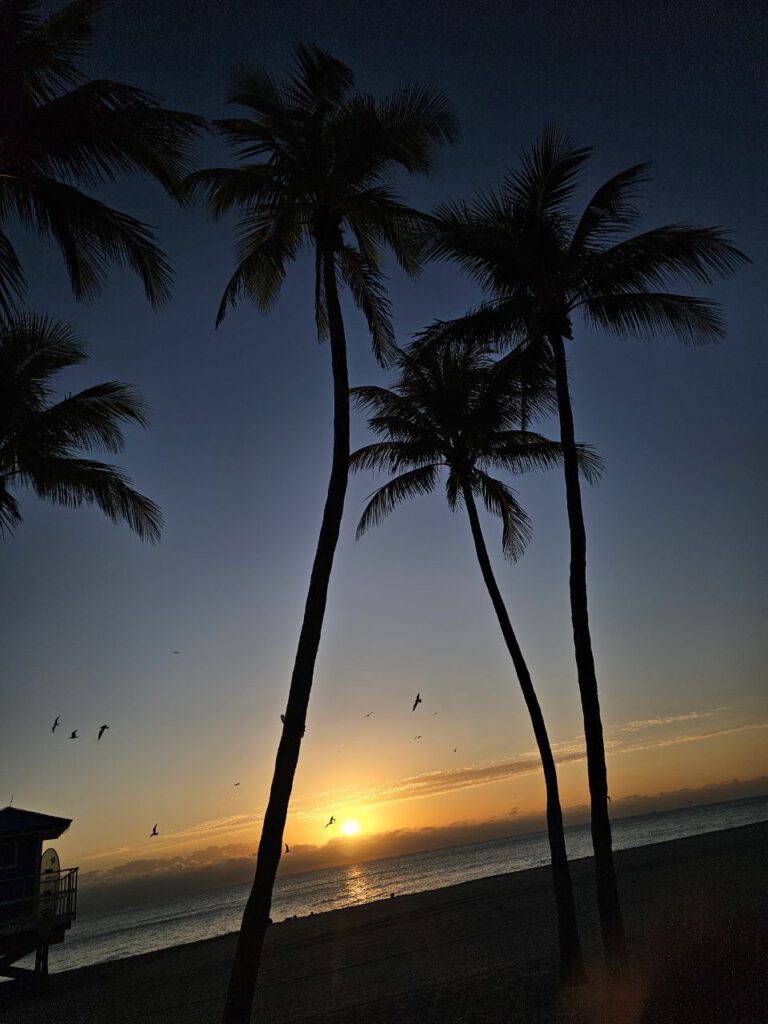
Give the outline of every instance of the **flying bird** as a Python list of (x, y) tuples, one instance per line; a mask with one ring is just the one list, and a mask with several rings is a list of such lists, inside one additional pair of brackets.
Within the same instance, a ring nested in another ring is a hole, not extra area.
[(170, 652), (175, 655), (179, 655), (181, 653), (177, 650), (173, 650), (175, 651)]
[(240, 782), (235, 782), (234, 785), (235, 787), (240, 786)]
[(420, 693), (417, 693), (414, 703), (413, 702), (412, 712), (416, 710), (417, 706), (421, 703), (422, 703), (422, 700), (420, 696)]
[(421, 734), (414, 737), (414, 740), (418, 740), (422, 738)]
[(363, 716), (365, 718), (371, 717), (372, 713), (373, 712), (369, 713), (368, 713)]
[(286, 842), (285, 845), (285, 853), (290, 855), (291, 851), (289, 846)]
[(69, 738), (74, 739), (78, 738), (78, 730), (76, 729), (77, 730), (73, 730)]
[(334, 816), (332, 814), (331, 816), (328, 823), (324, 826), (326, 828), (334, 824), (336, 820)]
[(453, 752), (456, 753), (457, 753), (457, 748), (453, 748)]
[(58, 727), (60, 719), (60, 715), (57, 715), (51, 729), (52, 733), (55, 732), (56, 728)]
[(158, 831), (157, 830), (157, 822), (153, 827), (153, 829), (151, 833), (150, 832), (150, 837), (154, 837), (159, 835)]
[(110, 728), (108, 724), (104, 724), (100, 726), (98, 733), (97, 741), (102, 738), (104, 732)]

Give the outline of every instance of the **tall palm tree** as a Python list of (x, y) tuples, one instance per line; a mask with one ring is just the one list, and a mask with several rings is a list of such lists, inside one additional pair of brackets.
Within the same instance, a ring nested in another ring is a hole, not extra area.
[[(558, 917), (561, 971), (566, 978), (579, 979), (584, 972), (565, 842), (555, 761), (531, 676), (496, 580), (478, 516), (477, 498), (502, 521), (502, 547), (506, 557), (516, 560), (528, 540), (531, 526), (512, 489), (488, 472), (497, 469), (517, 473), (554, 466), (562, 460), (561, 446), (520, 427), (525, 399), (527, 417), (552, 405), (550, 379), (528, 380), (525, 397), (520, 386), (520, 361), (509, 358), (496, 364), (478, 348), (423, 347), (418, 351), (400, 352), (397, 362), (398, 376), (392, 389), (362, 386), (351, 390), (356, 404), (373, 412), (368, 426), (384, 440), (363, 447), (351, 455), (352, 469), (384, 469), (394, 476), (371, 496), (357, 529), (358, 538), (388, 515), (397, 505), (417, 495), (431, 493), (439, 483), (442, 469), (446, 470), (446, 496), (451, 510), (465, 505), (477, 557), (529, 713), (544, 772), (548, 834)], [(576, 451), (583, 471), (591, 480), (598, 476), (600, 462), (583, 446)]]
[(432, 325), (423, 339), (432, 343), (456, 341), (539, 349), (553, 360), (563, 460), (570, 539), (570, 594), (572, 627), (586, 742), (598, 903), (603, 942), (609, 963), (616, 966), (625, 958), (625, 938), (613, 862), (604, 743), (589, 623), (586, 576), (586, 540), (566, 351), (573, 342), (573, 317), (580, 313), (587, 325), (622, 336), (667, 334), (693, 345), (717, 340), (725, 332), (718, 306), (710, 301), (668, 290), (677, 279), (707, 283), (734, 270), (747, 260), (720, 229), (671, 224), (626, 237), (641, 215), (636, 203), (639, 188), (648, 178), (648, 165), (635, 165), (615, 175), (597, 189), (578, 216), (571, 207), (580, 172), (592, 149), (576, 146), (550, 128), (523, 156), (521, 169), (511, 172), (498, 190), (486, 192), (470, 202), (451, 202), (439, 208), (430, 224), (429, 255), (456, 261), (482, 287), (485, 304), (459, 320)]
[(20, 259), (7, 233), (8, 222), (15, 220), (52, 239), (61, 251), (75, 296), (86, 300), (99, 292), (110, 263), (128, 267), (140, 277), (149, 300), (157, 304), (166, 298), (171, 277), (170, 266), (146, 224), (88, 195), (81, 189), (97, 187), (123, 173), (147, 173), (173, 195), (186, 172), (189, 145), (203, 122), (192, 115), (163, 108), (150, 93), (110, 80), (89, 80), (80, 65), (89, 50), (94, 18), (104, 5), (104, 0), (76, 0), (44, 18), (39, 0), (0, 0), (0, 268), (0, 316), (11, 316), (26, 285)]
[(314, 256), (314, 303), (318, 337), (329, 338), (334, 399), (333, 450), (331, 473), (260, 844), (253, 887), (244, 912), (223, 1018), (226, 1024), (249, 1022), (274, 881), (282, 850), (282, 838), (304, 727), (347, 486), (349, 450), (349, 406), (346, 340), (338, 284), (343, 282), (366, 317), (376, 358), (384, 362), (394, 340), (380, 264), (383, 246), (390, 248), (405, 271), (415, 272), (421, 248), (417, 214), (405, 206), (389, 182), (397, 166), (415, 174), (429, 171), (436, 144), (454, 140), (458, 127), (444, 97), (423, 87), (404, 88), (382, 101), (354, 93), (351, 69), (318, 48), (301, 45), (296, 50), (296, 71), (283, 82), (258, 69), (236, 75), (229, 101), (246, 109), (247, 116), (217, 122), (218, 129), (237, 149), (243, 161), (237, 167), (202, 170), (188, 179), (189, 194), (204, 193), (215, 216), (234, 208), (240, 212), (239, 263), (224, 292), (217, 320), (245, 296), (266, 313), (276, 301), (288, 266), (304, 248)]
[(132, 386), (114, 381), (98, 384), (54, 402), (55, 376), (62, 370), (82, 363), (88, 358), (82, 342), (65, 323), (37, 316), (27, 316), (0, 323), (0, 536), (11, 535), (22, 522), (22, 511), (15, 493), (27, 488), (46, 501), (66, 507), (95, 505), (114, 522), (124, 521), (140, 538), (155, 543), (159, 538), (163, 520), (158, 506), (134, 490), (123, 471), (112, 465), (86, 458), (82, 454), (98, 450), (117, 452), (123, 449), (123, 424), (147, 425), (147, 409), (140, 395)]

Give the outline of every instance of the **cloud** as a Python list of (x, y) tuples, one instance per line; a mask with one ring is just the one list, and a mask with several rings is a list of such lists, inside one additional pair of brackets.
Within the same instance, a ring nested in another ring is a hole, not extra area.
[[(236, 843), (219, 846), (213, 845), (186, 855), (136, 859), (105, 870), (83, 872), (79, 902), (86, 913), (114, 909), (251, 881), (255, 864), (254, 843)], [(290, 858), (282, 859), (280, 874), (287, 875), (352, 864), (542, 831), (547, 827), (543, 813), (521, 816), (515, 808), (507, 814), (482, 821), (457, 821), (447, 826), (401, 829), (352, 839), (338, 835), (320, 846), (309, 844), (293, 845)], [(612, 817), (616, 819), (681, 807), (691, 803), (703, 805), (766, 794), (768, 790), (768, 776), (659, 792), (653, 795), (634, 794), (612, 801)], [(564, 809), (566, 825), (586, 823), (590, 818), (587, 804)]]

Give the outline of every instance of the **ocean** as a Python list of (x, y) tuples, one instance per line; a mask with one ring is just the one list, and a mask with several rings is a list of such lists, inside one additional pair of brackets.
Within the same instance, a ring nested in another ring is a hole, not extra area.
[[(321, 870), (279, 878), (274, 891), (272, 917), (276, 922), (293, 915), (302, 916), (386, 898), (394, 891), (399, 895), (449, 886), (459, 882), (532, 868), (549, 862), (546, 833), (538, 833)], [(132, 909), (80, 917), (69, 932), (64, 945), (50, 948), (50, 969), (53, 973), (217, 936), (238, 929), (249, 886), (242, 884), (179, 898), (172, 898)], [(631, 848), (768, 820), (768, 795), (712, 805), (689, 807), (613, 821), (614, 849)], [(566, 828), (569, 857), (576, 858), (592, 854), (588, 824)]]

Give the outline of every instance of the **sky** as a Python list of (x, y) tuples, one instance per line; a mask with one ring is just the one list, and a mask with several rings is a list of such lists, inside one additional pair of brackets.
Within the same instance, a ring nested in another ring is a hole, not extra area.
[[(703, 293), (723, 303), (729, 335), (721, 345), (691, 351), (673, 341), (626, 341), (577, 330), (570, 358), (577, 434), (606, 460), (603, 481), (585, 495), (591, 612), (614, 813), (767, 790), (765, 669), (760, 643), (767, 580), (763, 523), (766, 494), (765, 312), (766, 16), (758, 2), (592, 3), (359, 3), (120, 0), (101, 21), (89, 72), (141, 85), (177, 108), (223, 117), (228, 73), (242, 63), (284, 71), (296, 41), (316, 42), (354, 67), (359, 88), (381, 95), (415, 79), (445, 91), (463, 123), (463, 142), (442, 152), (433, 178), (398, 182), (410, 202), (422, 207), (496, 183), (547, 123), (596, 148), (580, 197), (627, 165), (650, 159), (655, 173), (644, 202), (648, 225), (679, 221), (727, 227), (754, 264)], [(149, 308), (135, 279), (116, 270), (94, 304), (75, 304), (54, 249), (14, 228), (30, 279), (29, 306), (72, 322), (89, 342), (91, 361), (61, 379), (63, 392), (112, 378), (139, 385), (153, 409), (151, 431), (131, 430), (120, 463), (165, 512), (164, 539), (154, 548), (92, 511), (52, 509), (25, 495), (23, 528), (1, 547), (2, 686), (0, 697), (0, 801), (75, 819), (58, 846), (63, 861), (93, 873), (131, 871), (136, 864), (223, 861), (256, 849), (329, 469), (331, 392), (328, 349), (314, 340), (311, 267), (300, 261), (289, 274), (280, 301), (268, 317), (243, 304), (214, 331), (215, 312), (234, 260), (234, 222), (212, 223), (202, 209), (178, 209), (152, 182), (121, 179), (102, 197), (153, 224), (176, 269), (174, 297), (159, 313)], [(286, 838), (308, 855), (295, 868), (433, 845), (540, 824), (544, 793), (529, 723), (474, 557), (467, 523), (436, 495), (414, 502), (356, 544), (353, 529), (376, 479), (361, 476), (351, 482)], [(535, 529), (530, 549), (516, 566), (502, 563), (497, 524), (485, 521), (500, 581), (556, 746), (564, 806), (584, 810), (587, 790), (567, 596), (567, 533), (561, 480), (557, 473), (515, 481)], [(390, 293), (400, 342), (436, 317), (457, 316), (479, 300), (476, 288), (451, 266), (434, 264), (414, 283), (391, 267)], [(352, 384), (387, 381), (372, 357), (362, 317), (345, 303)], [(221, 142), (209, 137), (196, 150), (199, 167), (232, 162)], [(344, 842), (323, 828), (330, 815), (360, 825)], [(365, 423), (356, 416), (352, 442), (365, 442)]]

